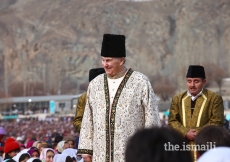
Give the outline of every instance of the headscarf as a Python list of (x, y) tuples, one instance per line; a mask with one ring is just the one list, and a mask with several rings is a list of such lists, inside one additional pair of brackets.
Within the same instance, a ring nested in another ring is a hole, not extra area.
[(62, 154), (64, 154), (70, 156), (71, 158), (75, 157), (73, 158), (77, 159), (77, 150), (72, 148), (68, 148), (64, 150), (63, 149)]
[(40, 141), (35, 141), (32, 146), (33, 147), (37, 147), (38, 142), (39, 143), (43, 143)]
[(67, 135), (69, 136), (64, 136), (63, 141), (68, 142), (66, 141), (71, 141), (75, 142), (75, 137), (72, 135)]
[(54, 152), (55, 155), (55, 151), (53, 149), (49, 148), (44, 148), (41, 153), (40, 156), (40, 160), (44, 161), (43, 160), (45, 161), (46, 159), (47, 150), (48, 152), (50, 150)]
[(214, 148), (210, 150), (209, 150), (203, 154), (202, 155), (198, 160), (197, 162), (229, 162), (230, 160), (230, 148), (228, 147), (216, 147)]
[(28, 151), (28, 149), (24, 149), (18, 153), (18, 154), (11, 159), (16, 160), (14, 161), (19, 162), (20, 157), (24, 154), (28, 154), (30, 158), (30, 154), (26, 152)]
[(32, 146), (34, 142), (35, 141), (32, 140), (28, 141), (28, 142), (26, 146), (26, 148), (28, 148), (32, 147)]
[(54, 157), (54, 158), (53, 162), (65, 162), (68, 155), (62, 154), (56, 154)]
[(28, 152), (32, 158), (32, 154), (35, 152), (37, 152), (39, 156), (39, 151), (37, 147), (31, 147), (28, 151)]
[(64, 149), (64, 145), (65, 141), (60, 141), (57, 145), (57, 147), (56, 148), (59, 153), (63, 153), (62, 152)]

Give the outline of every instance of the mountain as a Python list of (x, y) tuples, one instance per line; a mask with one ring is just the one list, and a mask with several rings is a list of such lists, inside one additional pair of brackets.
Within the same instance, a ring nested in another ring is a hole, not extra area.
[(48, 94), (77, 94), (86, 90), (88, 82), (88, 71), (92, 68), (101, 67), (101, 61), (100, 54), (102, 38), (104, 33), (123, 34), (126, 36), (126, 49), (127, 55), (126, 62), (127, 66), (139, 71), (148, 76), (154, 85), (157, 79), (151, 79), (158, 75), (166, 77), (180, 91), (185, 88), (185, 75), (188, 65), (193, 64), (205, 64), (207, 69), (212, 64), (217, 65), (226, 71), (226, 76), (230, 76), (230, 66), (229, 62), (230, 58), (230, 0), (196, 0), (192, 1), (182, 0), (170, 0), (166, 1), (156, 0), (133, 2), (135, 1), (81, 0), (48, 0), (44, 1), (32, 0), (0, 0), (0, 96), (6, 96), (45, 95)]

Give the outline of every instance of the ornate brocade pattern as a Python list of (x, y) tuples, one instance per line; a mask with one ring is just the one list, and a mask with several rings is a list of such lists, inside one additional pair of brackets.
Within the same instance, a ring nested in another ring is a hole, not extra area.
[[(79, 147), (79, 153), (84, 149), (89, 150), (93, 150), (93, 162), (106, 162), (112, 160), (115, 162), (125, 162), (124, 154), (127, 141), (136, 131), (145, 127), (160, 126), (159, 111), (158, 113), (156, 98), (150, 83), (147, 77), (139, 72), (133, 71), (127, 79), (123, 79), (125, 84), (122, 89), (122, 85), (120, 90), (118, 90), (119, 96), (115, 105), (115, 98), (112, 106), (112, 110), (114, 110), (111, 114), (111, 118), (109, 121), (109, 110), (110, 106), (109, 97), (109, 90), (107, 86), (105, 86), (106, 82), (105, 81), (104, 74), (100, 75), (90, 82), (87, 93), (87, 100), (80, 134)], [(109, 122), (113, 123), (112, 127)], [(107, 129), (111, 126), (110, 131)], [(111, 148), (112, 151), (107, 151)], [(126, 75), (128, 76), (128, 72)], [(112, 140), (110, 141), (110, 137)]]
[[(106, 108), (106, 162), (110, 162), (110, 158), (112, 162), (115, 160), (113, 159), (114, 153), (114, 138), (115, 120), (116, 108), (118, 101), (119, 98), (124, 86), (133, 72), (132, 68), (131, 70), (130, 68), (129, 70), (122, 81), (117, 91), (114, 99), (112, 105), (111, 116), (109, 120), (110, 108), (109, 92), (107, 76), (108, 75), (104, 74), (104, 84), (105, 90)], [(111, 151), (111, 155), (110, 157), (110, 153)]]

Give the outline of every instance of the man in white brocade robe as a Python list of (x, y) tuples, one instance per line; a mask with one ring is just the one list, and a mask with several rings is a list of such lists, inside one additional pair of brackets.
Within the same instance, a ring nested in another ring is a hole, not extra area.
[(78, 154), (81, 154), (85, 162), (91, 161), (96, 162), (125, 162), (124, 156), (127, 139), (138, 130), (147, 127), (156, 126), (160, 126), (160, 122), (159, 113), (157, 107), (156, 98), (153, 90), (148, 78), (144, 75), (131, 69), (127, 69), (124, 65), (126, 56), (125, 49), (125, 36), (121, 35), (117, 35), (105, 34), (103, 38), (101, 55), (102, 57), (102, 65), (104, 68), (106, 73), (98, 76), (90, 82), (87, 93), (87, 100), (81, 130), (78, 150)]

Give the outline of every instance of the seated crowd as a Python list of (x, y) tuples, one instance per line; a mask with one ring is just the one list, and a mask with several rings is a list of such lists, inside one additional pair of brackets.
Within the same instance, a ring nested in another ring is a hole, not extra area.
[[(59, 122), (58, 126), (55, 125), (51, 127), (51, 123), (44, 121), (43, 122), (39, 121), (20, 121), (18, 124), (23, 125), (24, 131), (18, 126), (17, 127), (17, 122), (11, 123), (4, 123), (5, 125), (0, 127), (0, 162), (4, 161), (13, 162), (39, 162), (43, 161), (48, 162), (75, 162), (83, 160), (77, 156), (78, 136), (69, 120), (63, 122)], [(161, 126), (163, 127), (155, 127), (137, 131), (127, 142), (127, 145), (125, 155), (126, 162), (174, 162), (181, 161), (192, 162), (193, 160), (190, 147), (186, 147), (189, 145), (183, 136), (171, 128)], [(197, 135), (194, 142), (197, 161), (200, 162), (212, 161), (213, 162), (230, 161), (230, 133), (225, 128), (212, 125), (204, 127)], [(23, 134), (20, 136), (16, 137), (13, 135), (20, 135), (17, 133), (15, 134), (14, 131), (8, 132), (11, 128), (13, 123), (16, 129)], [(36, 136), (36, 133), (33, 133), (33, 130), (36, 130), (40, 136)], [(45, 136), (41, 134), (44, 129), (46, 130)], [(37, 123), (37, 122), (43, 126), (41, 130)], [(172, 148), (176, 145), (179, 149)], [(65, 129), (66, 126), (69, 129)]]

